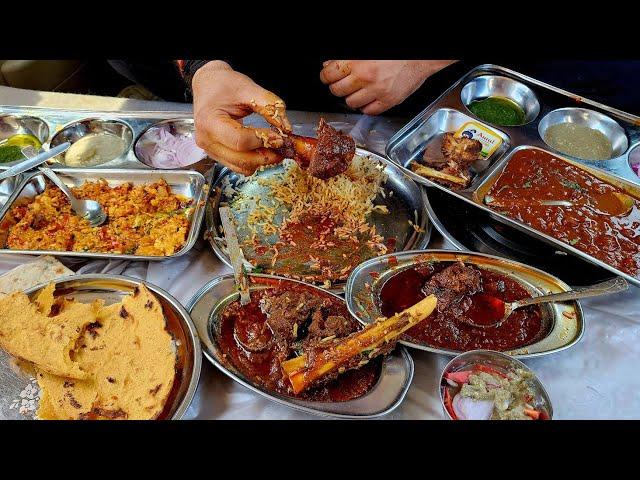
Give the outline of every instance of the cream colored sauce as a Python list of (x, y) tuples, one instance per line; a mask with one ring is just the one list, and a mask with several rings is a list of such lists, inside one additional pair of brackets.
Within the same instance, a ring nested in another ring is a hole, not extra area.
[(549, 145), (562, 153), (582, 159), (587, 160), (607, 160), (612, 158), (613, 152), (611, 141), (600, 131), (585, 126), (572, 123), (560, 123), (549, 127), (545, 133), (544, 140)]
[(89, 134), (72, 144), (66, 153), (64, 162), (66, 165), (80, 167), (94, 166), (102, 164), (112, 160), (122, 155), (126, 147), (125, 142), (120, 138), (114, 135), (105, 133), (99, 134)]

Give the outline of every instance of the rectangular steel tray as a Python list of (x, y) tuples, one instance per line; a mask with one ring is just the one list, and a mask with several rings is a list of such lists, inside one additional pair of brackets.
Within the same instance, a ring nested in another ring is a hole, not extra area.
[(86, 119), (115, 120), (123, 122), (131, 129), (133, 136), (130, 148), (124, 155), (104, 164), (86, 168), (102, 170), (101, 169), (121, 168), (149, 170), (153, 169), (137, 159), (134, 150), (135, 143), (142, 134), (150, 127), (156, 123), (166, 120), (192, 120), (193, 116), (192, 112), (178, 111), (109, 111), (70, 109), (24, 106), (0, 106), (0, 116), (9, 115), (35, 117), (44, 121), (48, 128), (48, 138), (43, 144), (43, 148), (48, 148), (53, 137), (61, 130), (73, 123)]
[[(65, 184), (71, 187), (80, 185), (87, 181), (93, 181), (103, 178), (111, 186), (130, 182), (136, 185), (151, 183), (163, 179), (171, 186), (173, 192), (181, 194), (194, 200), (194, 209), (192, 213), (190, 229), (184, 247), (173, 255), (167, 256), (149, 256), (125, 254), (34, 250), (16, 250), (4, 248), (0, 248), (0, 254), (4, 253), (36, 255), (45, 254), (51, 254), (62, 256), (132, 260), (160, 261), (180, 256), (188, 252), (196, 242), (204, 214), (206, 200), (209, 191), (209, 187), (203, 175), (197, 171), (174, 170), (109, 169), (53, 168)], [(45, 186), (44, 175), (36, 171), (28, 173), (13, 192), (5, 204), (0, 210), (0, 224), (8, 211), (17, 200), (31, 198), (42, 192)], [(7, 232), (0, 232), (0, 245), (4, 247)]]
[[(630, 152), (640, 145), (640, 118), (570, 93), (508, 69), (494, 65), (483, 65), (473, 69), (459, 80), (428, 107), (394, 135), (387, 144), (386, 154), (389, 159), (400, 165), (409, 176), (428, 189), (437, 188), (485, 211), (494, 219), (544, 241), (562, 251), (579, 257), (623, 277), (635, 285), (640, 286), (640, 279), (631, 276), (565, 243), (538, 231), (525, 224), (500, 214), (481, 203), (485, 194), (503, 170), (513, 153), (524, 148), (538, 148), (589, 172), (597, 177), (622, 189), (640, 199), (640, 179), (630, 167)], [(453, 190), (431, 181), (415, 173), (408, 168), (409, 164), (421, 155), (430, 136), (425, 130), (431, 118), (451, 110), (461, 112), (498, 133), (504, 134), (506, 147), (498, 149), (488, 160), (489, 164), (486, 168), (478, 170), (469, 187), (461, 190)], [(590, 161), (571, 158), (556, 152), (545, 144), (538, 132), (540, 121), (551, 111), (566, 107), (587, 108), (606, 115), (615, 120), (624, 130), (628, 145), (621, 155), (606, 161)], [(471, 80), (484, 75), (496, 75), (513, 79), (526, 85), (535, 92), (540, 104), (540, 111), (532, 121), (522, 126), (504, 127), (492, 126), (476, 118), (465, 106), (461, 97), (462, 90)]]
[[(457, 191), (460, 195), (470, 194), (485, 177), (491, 174), (496, 162), (521, 145), (528, 145), (540, 147), (555, 155), (562, 155), (546, 145), (538, 131), (541, 122), (550, 112), (562, 108), (586, 108), (605, 115), (616, 121), (624, 131), (626, 138), (626, 146), (618, 156), (606, 161), (591, 161), (572, 158), (573, 161), (597, 168), (640, 185), (640, 179), (631, 168), (629, 164), (629, 157), (634, 148), (640, 145), (640, 118), (630, 114), (584, 98), (511, 70), (495, 65), (488, 64), (476, 67), (457, 81), (437, 99), (395, 134), (388, 142), (385, 151), (388, 158), (404, 167), (413, 179), (422, 184), (447, 191), (451, 190), (414, 173), (406, 167), (424, 151), (425, 135), (425, 131), (429, 126), (429, 119), (440, 110), (452, 110), (460, 112), (507, 138), (508, 146), (495, 152), (491, 157), (489, 167), (478, 173), (467, 189)], [(514, 80), (531, 89), (539, 101), (539, 112), (530, 122), (520, 126), (494, 126), (478, 118), (468, 110), (462, 99), (462, 92), (465, 86), (476, 79), (486, 75), (494, 75)]]

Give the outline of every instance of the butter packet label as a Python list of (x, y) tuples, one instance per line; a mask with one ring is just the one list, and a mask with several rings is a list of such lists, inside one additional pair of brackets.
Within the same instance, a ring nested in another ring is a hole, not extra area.
[(480, 141), (483, 147), (480, 155), (484, 158), (488, 158), (499, 148), (502, 143), (502, 138), (492, 131), (480, 123), (474, 121), (470, 121), (463, 124), (454, 134), (457, 137), (466, 137)]

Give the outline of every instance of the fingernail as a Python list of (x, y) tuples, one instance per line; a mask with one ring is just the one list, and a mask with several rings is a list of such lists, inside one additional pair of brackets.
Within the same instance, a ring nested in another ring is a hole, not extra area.
[(322, 67), (325, 67), (332, 61), (328, 60), (326, 61), (324, 61), (322, 65), (324, 66)]

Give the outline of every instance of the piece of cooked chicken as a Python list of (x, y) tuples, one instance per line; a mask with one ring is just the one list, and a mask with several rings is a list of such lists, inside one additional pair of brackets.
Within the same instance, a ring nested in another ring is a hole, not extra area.
[(458, 162), (471, 163), (479, 159), (480, 154), (482, 150), (482, 144), (480, 141), (466, 137), (455, 137), (453, 133), (448, 132), (443, 135), (441, 150), (444, 156), (448, 159)]

